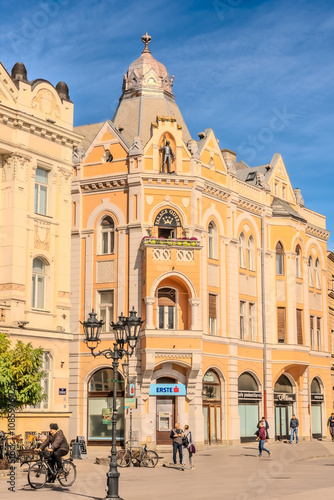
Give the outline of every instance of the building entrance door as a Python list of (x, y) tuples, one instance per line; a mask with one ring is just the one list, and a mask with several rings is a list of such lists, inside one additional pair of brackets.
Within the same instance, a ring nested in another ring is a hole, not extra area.
[(172, 444), (172, 440), (170, 438), (171, 429), (173, 428), (175, 423), (174, 419), (175, 413), (175, 397), (167, 397), (157, 396), (156, 399), (157, 421), (156, 424), (156, 439), (157, 445), (161, 445)]
[(216, 443), (221, 441), (221, 406), (212, 404), (203, 404), (204, 428), (204, 438), (205, 442), (210, 443)]
[(292, 405), (281, 405), (279, 406), (275, 406), (275, 439), (279, 440), (290, 439), (290, 422), (292, 415)]

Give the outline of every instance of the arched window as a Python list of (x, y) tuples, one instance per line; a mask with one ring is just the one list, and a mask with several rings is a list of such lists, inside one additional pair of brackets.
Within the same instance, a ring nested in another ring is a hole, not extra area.
[(45, 309), (46, 279), (46, 265), (44, 261), (38, 257), (33, 260), (32, 281), (32, 308), (37, 309)]
[[(88, 384), (88, 439), (90, 443), (95, 441), (102, 442), (111, 440), (112, 436), (112, 405), (114, 384), (113, 381), (114, 377), (112, 368), (104, 368), (95, 372), (92, 376)], [(124, 384), (122, 381), (122, 376), (118, 371), (117, 378), (116, 394), (117, 398), (117, 411), (116, 438), (118, 442), (124, 440)]]
[(314, 285), (313, 275), (314, 267), (312, 256), (309, 256), (308, 263), (308, 268), (309, 286), (311, 287), (315, 286)]
[(322, 392), (320, 384), (317, 378), (315, 378), (312, 380), (311, 387), (311, 394), (322, 394)]
[(246, 267), (245, 258), (245, 245), (246, 247), (245, 237), (243, 233), (240, 233), (239, 240), (239, 265), (241, 268), (245, 268)]
[(213, 258), (214, 260), (217, 256), (217, 229), (215, 223), (211, 220), (208, 226), (208, 253), (209, 258)]
[(246, 373), (241, 374), (238, 379), (238, 390), (241, 391), (258, 391), (258, 385), (255, 379), (251, 374), (246, 372)]
[(317, 289), (321, 289), (320, 269), (320, 263), (318, 257), (315, 262), (315, 284)]
[(296, 248), (296, 276), (297, 278), (301, 278), (302, 277), (301, 272), (301, 249), (299, 245), (297, 245)]
[(174, 330), (176, 327), (176, 290), (172, 288), (163, 287), (158, 290), (158, 329), (169, 329)]
[(248, 239), (247, 249), (248, 259), (248, 269), (252, 271), (256, 270), (255, 269), (255, 246), (254, 239), (252, 235), (250, 235)]
[(276, 246), (276, 275), (284, 275), (284, 250), (282, 245), (281, 242), (278, 242)]
[(281, 393), (292, 393), (293, 391), (293, 389), (290, 381), (286, 376), (282, 374), (279, 378), (275, 384), (274, 388), (274, 392)]
[(114, 220), (109, 216), (105, 216), (101, 222), (101, 254), (110, 254), (114, 253), (114, 237), (115, 227)]
[(203, 377), (202, 394), (204, 400), (214, 400), (219, 401), (221, 397), (220, 386), (220, 381), (217, 375), (214, 370), (208, 370)]

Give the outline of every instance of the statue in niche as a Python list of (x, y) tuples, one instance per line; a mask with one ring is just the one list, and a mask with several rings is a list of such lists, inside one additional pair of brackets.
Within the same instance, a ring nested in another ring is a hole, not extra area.
[(171, 164), (175, 159), (175, 155), (170, 145), (170, 143), (166, 138), (164, 135), (164, 146), (161, 147), (159, 151), (162, 152), (163, 156), (162, 163), (162, 173), (165, 173), (166, 167), (167, 165), (167, 173), (171, 174), (172, 173), (176, 173), (171, 171)]

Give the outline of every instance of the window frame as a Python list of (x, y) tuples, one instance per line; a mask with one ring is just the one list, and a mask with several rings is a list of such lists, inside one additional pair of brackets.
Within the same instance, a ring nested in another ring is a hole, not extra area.
[(284, 259), (284, 249), (283, 244), (279, 241), (278, 241), (275, 248), (276, 258), (276, 276), (284, 276), (285, 272)]
[[(47, 216), (49, 212), (48, 208), (49, 204), (49, 176), (50, 170), (38, 166), (36, 169), (34, 189), (34, 214), (40, 215)], [(37, 180), (38, 170), (45, 172), (47, 181), (43, 182), (39, 180)], [(41, 208), (41, 190), (45, 188), (45, 202), (44, 212)]]
[[(217, 299), (218, 295), (217, 294), (209, 293), (208, 296), (209, 307), (208, 316), (208, 326), (209, 334), (212, 335), (216, 335), (218, 334), (217, 323)], [(210, 301), (210, 297), (213, 297), (215, 301), (215, 306), (214, 304), (215, 310), (215, 316), (210, 316), (210, 308), (211, 310)]]
[[(104, 323), (101, 329), (101, 333), (108, 333), (112, 332), (112, 328), (110, 325), (110, 323), (115, 321), (115, 288), (109, 288), (107, 289), (101, 289), (97, 290), (97, 295), (98, 317), (105, 322)], [(112, 302), (108, 302), (102, 303), (101, 301), (101, 297), (103, 293), (112, 293)], [(112, 307), (112, 313), (109, 312)], [(109, 329), (107, 331), (107, 325)], [(106, 311), (104, 312), (101, 311)]]
[(319, 258), (316, 258), (315, 263), (314, 269), (315, 277), (315, 287), (317, 290), (321, 290), (321, 273), (320, 262)]
[(295, 249), (296, 257), (296, 278), (301, 279), (302, 277), (302, 268), (301, 270), (302, 257), (301, 248), (299, 244), (297, 244)]
[[(217, 260), (217, 227), (214, 221), (212, 220), (211, 219), (208, 225), (208, 258)], [(211, 229), (212, 231), (209, 230)]]
[(246, 269), (246, 241), (245, 236), (243, 232), (241, 232), (239, 236), (239, 268)]
[[(46, 310), (46, 301), (47, 293), (46, 295), (47, 275), (48, 275), (47, 270), (48, 263), (40, 256), (35, 256), (32, 262), (32, 279), (31, 302), (31, 309), (35, 310), (44, 311)], [(34, 262), (39, 260), (43, 265), (44, 272), (34, 272)], [(39, 290), (41, 285), (39, 285), (39, 279), (43, 283), (42, 288), (43, 303), (40, 307), (39, 300)]]
[(239, 336), (240, 340), (247, 340), (246, 319), (246, 307), (247, 301), (241, 300), (239, 302)]
[(252, 302), (248, 302), (248, 329), (249, 339), (252, 341), (256, 341), (256, 303)]
[[(179, 301), (178, 293), (178, 289), (171, 286), (162, 286), (157, 289), (157, 315), (156, 324), (158, 330), (163, 330), (174, 331), (178, 329), (178, 313), (177, 315), (178, 307), (178, 299)], [(174, 296), (175, 300), (174, 301), (174, 305), (170, 304), (171, 305), (159, 305), (159, 290), (164, 289), (168, 289), (173, 290), (175, 295)], [(168, 328), (170, 317), (170, 311), (173, 307), (173, 328)], [(163, 311), (163, 328), (160, 328), (160, 312)]]
[[(50, 411), (52, 404), (51, 398), (52, 392), (51, 388), (52, 378), (51, 376), (52, 372), (52, 365), (53, 359), (52, 355), (50, 351), (43, 351), (43, 364), (42, 371), (46, 372), (46, 376), (41, 381), (41, 385), (44, 391), (47, 395), (47, 400), (37, 404), (35, 406), (29, 405), (29, 411)], [(48, 359), (49, 368), (47, 368), (46, 363), (46, 356)]]
[[(114, 218), (109, 214), (105, 214), (101, 219), (99, 225), (99, 255), (115, 255), (115, 238), (116, 226)], [(111, 227), (103, 228), (103, 221), (107, 220), (107, 219), (111, 219), (113, 226)], [(107, 247), (108, 247), (106, 252), (104, 252), (104, 243), (103, 239), (105, 234), (107, 235)]]
[(248, 265), (248, 269), (251, 271), (255, 271), (255, 241), (253, 236), (251, 235), (250, 235), (247, 242), (247, 249)]
[(308, 259), (308, 286), (312, 288), (314, 287), (314, 276), (313, 278), (314, 265), (312, 256), (310, 255)]

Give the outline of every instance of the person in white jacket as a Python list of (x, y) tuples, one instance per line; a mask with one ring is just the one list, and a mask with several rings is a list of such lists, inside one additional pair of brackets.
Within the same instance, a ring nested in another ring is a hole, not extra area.
[(184, 436), (187, 437), (187, 438), (189, 442), (187, 448), (188, 453), (188, 457), (190, 469), (194, 469), (195, 468), (193, 464), (193, 454), (190, 450), (190, 445), (194, 445), (194, 443), (191, 430), (190, 431), (189, 425), (185, 425), (184, 428)]

